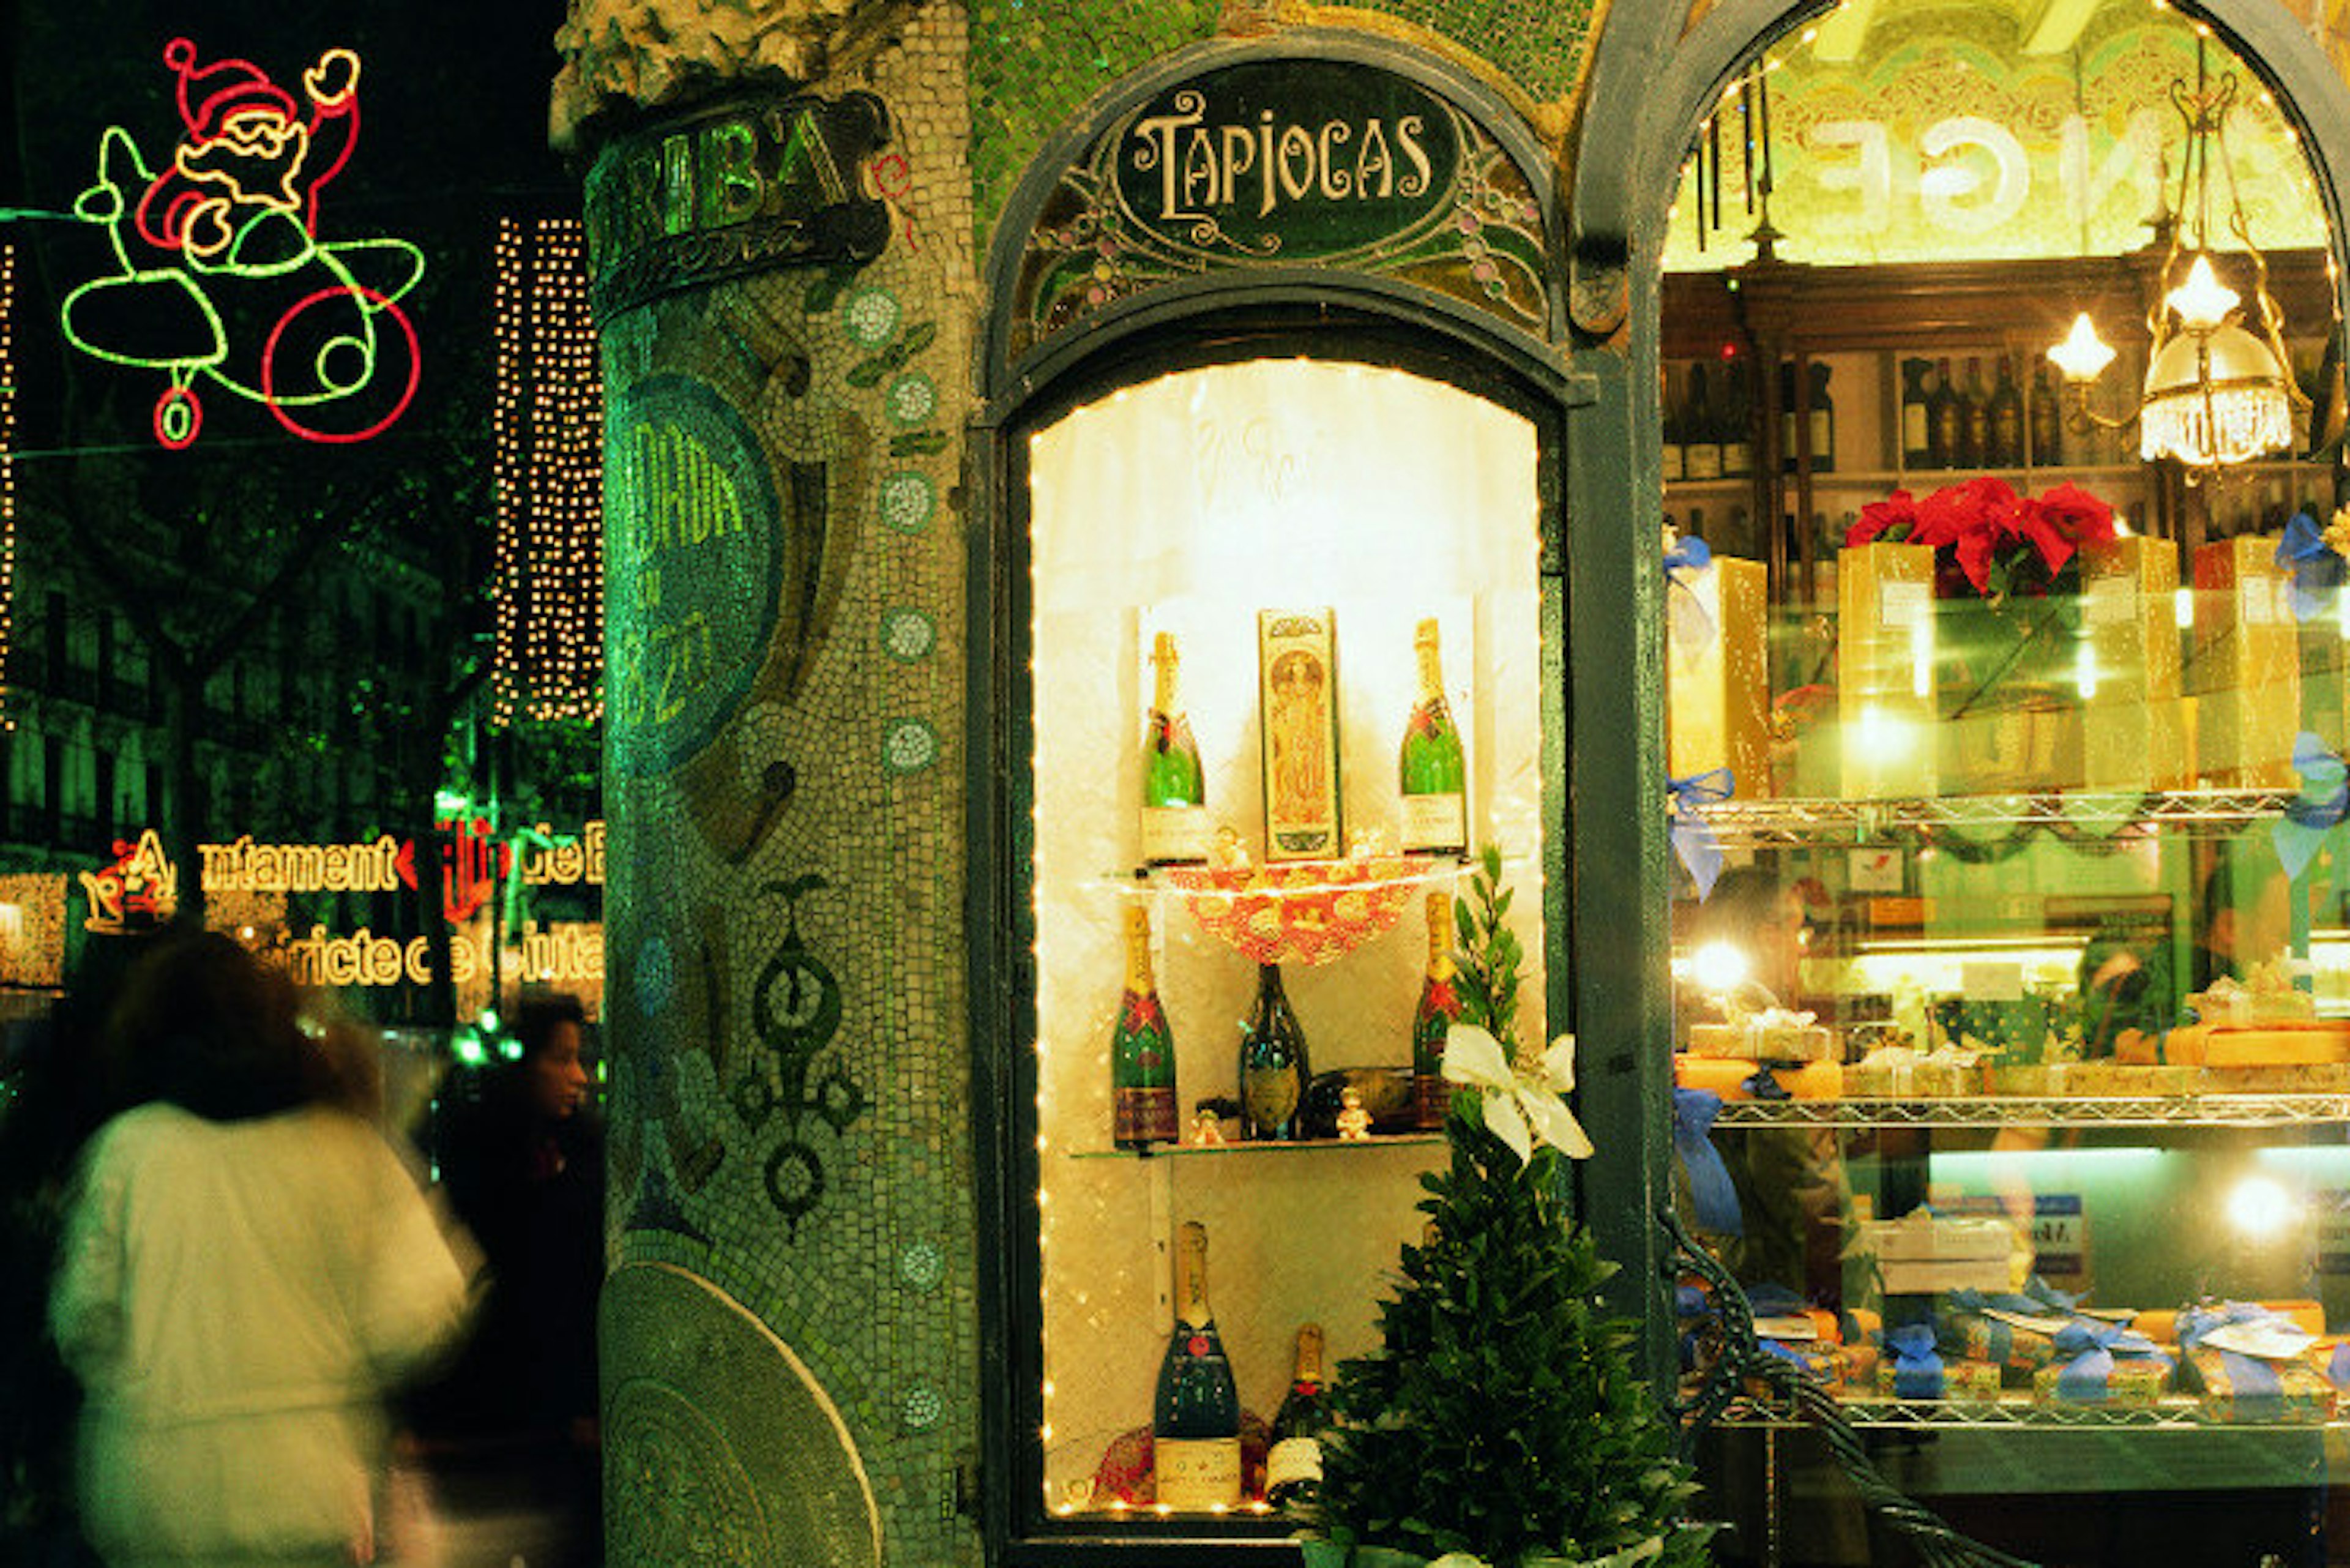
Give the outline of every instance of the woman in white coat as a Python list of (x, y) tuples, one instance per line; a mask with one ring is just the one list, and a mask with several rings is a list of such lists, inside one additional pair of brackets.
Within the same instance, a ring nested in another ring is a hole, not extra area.
[(78, 1445), (78, 1484), (85, 1534), (110, 1568), (347, 1568), (379, 1555), (375, 1509), (387, 1436), (382, 1397), (451, 1345), (463, 1326), (468, 1290), (458, 1263), (409, 1171), (369, 1122), (348, 1106), (338, 1062), (297, 1023), (296, 992), (285, 976), (224, 936), (206, 933), (169, 939), (130, 974), (107, 1037), (137, 1105), (105, 1124), (87, 1151), (50, 1300), (51, 1328), (87, 1394)]

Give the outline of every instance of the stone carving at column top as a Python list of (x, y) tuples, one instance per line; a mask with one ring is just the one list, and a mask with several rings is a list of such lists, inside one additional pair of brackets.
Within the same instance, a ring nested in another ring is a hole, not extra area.
[(903, 22), (921, 0), (573, 0), (567, 22), (556, 33), (556, 47), (565, 62), (555, 81), (550, 107), (550, 140), (559, 151), (581, 150), (591, 121), (691, 104), (705, 95), (750, 84), (788, 88), (857, 69), (894, 42)]

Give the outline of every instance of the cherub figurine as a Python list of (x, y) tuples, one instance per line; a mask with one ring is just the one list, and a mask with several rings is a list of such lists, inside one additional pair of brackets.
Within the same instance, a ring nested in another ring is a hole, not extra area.
[(1343, 1141), (1366, 1141), (1370, 1137), (1371, 1116), (1363, 1106), (1361, 1095), (1356, 1088), (1348, 1087), (1342, 1093), (1342, 1108), (1336, 1118), (1337, 1136)]
[(1222, 1145), (1225, 1140), (1221, 1129), (1221, 1116), (1213, 1107), (1203, 1106), (1195, 1110), (1188, 1140), (1194, 1147), (1214, 1147)]

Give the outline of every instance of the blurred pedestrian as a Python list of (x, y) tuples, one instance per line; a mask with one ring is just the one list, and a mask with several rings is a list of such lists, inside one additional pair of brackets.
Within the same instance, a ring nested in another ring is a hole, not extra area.
[(604, 1268), (604, 1169), (600, 1121), (590, 1103), (584, 1008), (570, 995), (550, 994), (526, 999), (515, 1013), (516, 1056), (487, 1071), (477, 1099), (454, 1098), (437, 1149), (450, 1206), (481, 1249), (490, 1277), (479, 1328), (458, 1362), (415, 1406), (415, 1426), (429, 1440), (447, 1498), (476, 1498), (481, 1508), (530, 1512), (549, 1530), (543, 1558), (561, 1568), (600, 1563), (599, 1445), (596, 1310)]
[(379, 1556), (377, 1504), (387, 1433), (382, 1397), (456, 1340), (468, 1298), (463, 1272), (409, 1171), (369, 1124), (346, 1106), (351, 1088), (340, 1064), (304, 1032), (291, 981), (224, 935), (196, 933), (167, 937), (132, 970), (108, 1022), (104, 1048), (133, 1107), (108, 1120), (85, 1151), (48, 1307), (58, 1347), (86, 1389), (76, 1469), (84, 1532), (111, 1568), (346, 1566)]

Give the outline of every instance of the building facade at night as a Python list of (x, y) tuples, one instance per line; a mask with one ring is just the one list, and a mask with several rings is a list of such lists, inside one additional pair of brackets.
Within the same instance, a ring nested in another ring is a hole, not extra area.
[[(2078, 1017), (2116, 930), (2178, 966), (2219, 945), (2214, 865), (2340, 824), (2287, 809), (2344, 745), (2341, 640), (2303, 639), (2279, 541), (2295, 507), (2321, 532), (2339, 500), (2340, 189), (2350, 158), (2350, 36), (2330, 8), (2249, 0), (2198, 5), (1281, 3), (577, 4), (561, 38), (554, 134), (579, 157), (603, 378), (611, 1272), (602, 1309), (608, 1539), (618, 1564), (1294, 1562), (1255, 1469), (1301, 1322), (1359, 1356), (1441, 1139), (1408, 1113), (1427, 895), (1455, 891), (1463, 844), (1505, 850), (1532, 1035), (1580, 1041), (1578, 1198), (1658, 1388), (1673, 1386), (1675, 1167), (1731, 1164), (1727, 1260), (1889, 1474), (2006, 1551), (2071, 1562), (2084, 1523), (2303, 1551), (2327, 1471), (2313, 1362), (2350, 1322), (2332, 1293), (2334, 1168), (2303, 1147), (2350, 1116), (2334, 1048), (2235, 1043), (2251, 1076), (2086, 1035)], [(1731, 1435), (1705, 1461), (1726, 1561), (1908, 1560), (1825, 1464)], [(1177, 1490), (1152, 1386), (1178, 1314), (1170, 1253), (1187, 1221), (1214, 1237), (1216, 1315), (1246, 1409), (1222, 1501)], [(2165, 314), (2170, 262), (2210, 251), (2246, 305), (2265, 445), (2155, 457), (2165, 347), (2204, 348), (2183, 386), (2223, 426), (2217, 325)], [(2241, 977), (2331, 1041), (2350, 1003), (2331, 847), (2310, 840), (2283, 870), (2309, 897)], [(2025, 646), (1969, 670), (1936, 601), (2080, 604), (2028, 694), (1935, 706), (1936, 682), (2001, 686)], [(2251, 1147), (2299, 1175), (2296, 1244), (2167, 1247), (2165, 1213), (2203, 1213)], [(1775, 883), (1733, 935), (1791, 943), (1758, 1011), (1687, 963), (1716, 877)], [(1284, 984), (1321, 1069), (1272, 1114), (1231, 1051)], [(1144, 796), (1147, 716), (1171, 705), (1173, 647), (1207, 798)], [(1164, 1001), (1179, 1092), (1118, 1075), (1112, 1037), (1136, 994)], [(1468, 736), (1461, 776), (1431, 792), (1391, 759), (1432, 692)], [(1976, 552), (1881, 508), (1943, 484), (1954, 541), (1971, 471), (2003, 495)], [(2041, 356), (2077, 309), (2122, 348), (2124, 370), (2071, 391)], [(2196, 1311), (2259, 1301), (2294, 1366), (2230, 1364)], [(1310, 1136), (1318, 1088), (1370, 1109), (1371, 1138)], [(2078, 1308), (2116, 1309), (2077, 1367)], [(2082, 1162), (1987, 1167), (2008, 1149)]]

